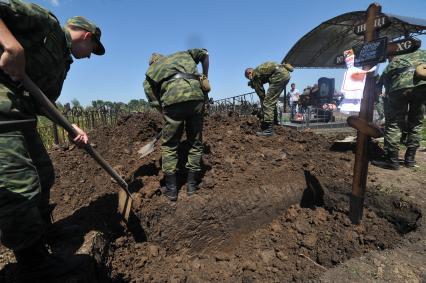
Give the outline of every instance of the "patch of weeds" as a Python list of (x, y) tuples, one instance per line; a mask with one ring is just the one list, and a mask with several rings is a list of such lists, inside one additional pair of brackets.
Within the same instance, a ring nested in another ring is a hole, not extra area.
[(409, 202), (410, 204), (409, 200), (407, 200), (403, 197), (399, 197), (401, 198), (397, 201), (394, 201), (393, 204), (396, 209), (402, 209), (409, 208)]
[(419, 173), (426, 174), (426, 166), (418, 165), (414, 166), (416, 167), (409, 168), (414, 172)]
[(383, 186), (382, 184), (378, 184), (378, 186), (377, 184), (375, 188), (378, 192), (382, 192), (381, 193), (390, 195), (391, 194), (394, 192), (395, 192), (395, 187), (393, 185), (387, 186)]

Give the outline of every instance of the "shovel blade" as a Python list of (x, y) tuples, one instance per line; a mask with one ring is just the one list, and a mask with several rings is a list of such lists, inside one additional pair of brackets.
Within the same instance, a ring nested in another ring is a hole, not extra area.
[(142, 158), (148, 155), (153, 152), (155, 148), (155, 144), (157, 140), (158, 139), (155, 139), (153, 140), (144, 146), (139, 149), (138, 152), (140, 154), (139, 158)]
[(128, 221), (129, 219), (130, 214), (133, 200), (130, 197), (124, 190), (120, 190), (118, 194), (118, 210), (125, 220)]
[(342, 140), (335, 140), (334, 143), (355, 143), (356, 141), (356, 136), (346, 136), (348, 137), (344, 137), (346, 138)]

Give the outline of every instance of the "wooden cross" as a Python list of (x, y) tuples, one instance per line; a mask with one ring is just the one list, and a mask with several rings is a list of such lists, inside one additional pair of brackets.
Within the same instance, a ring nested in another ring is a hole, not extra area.
[[(354, 124), (350, 125), (357, 128), (357, 139), (352, 188), (350, 199), (349, 217), (353, 224), (359, 224), (362, 220), (367, 177), (368, 173), (368, 164), (369, 160), (367, 150), (371, 137), (374, 133), (374, 129), (368, 129), (363, 131)], [(367, 12), (367, 18), (365, 23), (355, 27), (354, 32), (357, 34), (364, 34), (364, 44), (374, 41), (378, 38), (379, 30), (388, 26), (391, 24), (387, 16), (381, 14), (381, 6), (376, 3), (369, 5)], [(373, 117), (375, 94), (375, 85), (376, 81), (373, 72), (367, 73), (359, 117), (357, 119), (368, 123), (372, 122)], [(420, 47), (422, 41), (412, 38), (406, 38), (388, 44), (386, 48), (386, 56), (394, 56), (413, 52)], [(370, 70), (373, 66), (371, 62), (370, 64), (363, 66), (363, 70)], [(340, 63), (337, 58), (335, 63)]]
[[(357, 134), (357, 140), (355, 156), (355, 160), (353, 177), (352, 190), (350, 197), (350, 202), (349, 217), (353, 224), (359, 224), (362, 219), (363, 215), (364, 200), (366, 188), (366, 183), (368, 171), (368, 157), (367, 150), (370, 137), (365, 133), (358, 131)], [(373, 117), (375, 88), (375, 83), (374, 74), (368, 72), (367, 74), (359, 116), (359, 118), (370, 123)], [(377, 33), (374, 26), (375, 24), (376, 17), (381, 11), (381, 6), (376, 3), (369, 5), (367, 12), (367, 19), (365, 25), (364, 42), (371, 42), (377, 38)], [(368, 65), (363, 68), (369, 70), (372, 66)]]

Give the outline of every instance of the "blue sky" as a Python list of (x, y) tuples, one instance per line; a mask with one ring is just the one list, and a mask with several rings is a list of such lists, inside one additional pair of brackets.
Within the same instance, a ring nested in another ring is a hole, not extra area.
[[(153, 52), (168, 54), (195, 47), (205, 47), (210, 51), (210, 67), (209, 76), (212, 87), (211, 97), (218, 99), (236, 95), (251, 91), (244, 76), (244, 69), (251, 66), (255, 67), (265, 61), (281, 61), (297, 40), (321, 23), (338, 15), (348, 12), (367, 9), (372, 0), (325, 0), (321, 1), (307, 0), (290, 1), (278, 0), (264, 0), (260, 1), (244, 0), (190, 0), (174, 1), (158, 0), (154, 1), (132, 0), (38, 0), (32, 1), (51, 10), (63, 24), (69, 17), (78, 15), (85, 16), (97, 23), (102, 28), (102, 41), (106, 49), (105, 56), (93, 56), (89, 59), (75, 60), (67, 77), (59, 101), (64, 103), (76, 98), (85, 106), (98, 99), (127, 102), (132, 99), (145, 98), (142, 84), (149, 56)], [(420, 18), (426, 18), (426, 0), (403, 1), (397, 0), (381, 0), (382, 11), (395, 14)], [(316, 82), (321, 76), (336, 78), (336, 89), (340, 88), (343, 74), (342, 70), (323, 69), (319, 70), (296, 69), (292, 74), (292, 81), (301, 89)], [(423, 44), (426, 44), (426, 37), (422, 35)]]

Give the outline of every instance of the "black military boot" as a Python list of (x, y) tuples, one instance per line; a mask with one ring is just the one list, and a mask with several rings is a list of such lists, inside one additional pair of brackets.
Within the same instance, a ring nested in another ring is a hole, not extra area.
[(256, 132), (256, 135), (261, 136), (272, 136), (273, 134), (273, 124), (271, 123), (265, 123), (265, 128), (260, 132)]
[(267, 127), (267, 123), (266, 123), (262, 121), (261, 123), (260, 121), (260, 127), (261, 131), (265, 130)]
[(176, 201), (177, 199), (177, 191), (176, 178), (176, 174), (165, 174), (165, 178), (166, 186), (164, 193), (164, 194), (168, 199), (172, 201)]
[(187, 183), (187, 195), (190, 196), (192, 195), (198, 190), (199, 172), (191, 171), (188, 172)]
[(416, 164), (415, 157), (417, 149), (418, 148), (407, 148), (405, 154), (404, 163), (406, 167), (414, 167)]
[[(50, 254), (43, 241), (41, 239), (29, 247), (18, 251), (14, 251), (15, 257), (16, 258), (19, 270), (19, 276), (20, 282), (61, 282), (59, 279), (65, 276), (74, 274), (80, 270), (86, 263), (81, 257), (76, 256), (70, 257), (66, 259)], [(58, 281), (54, 280), (58, 278)]]
[(381, 160), (373, 160), (371, 163), (371, 164), (384, 169), (397, 170), (399, 170), (399, 166), (398, 151), (391, 151), (387, 153), (387, 155)]
[(274, 117), (273, 124), (275, 125), (279, 125), (278, 116), (278, 112), (277, 108), (275, 108), (274, 113)]

